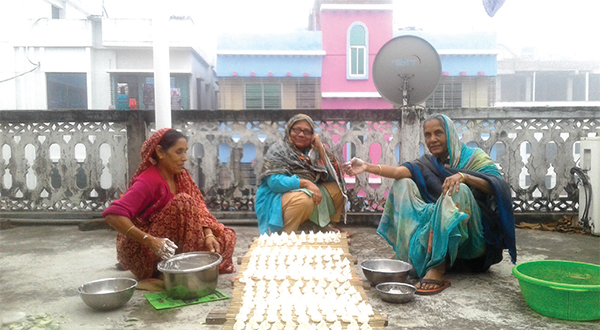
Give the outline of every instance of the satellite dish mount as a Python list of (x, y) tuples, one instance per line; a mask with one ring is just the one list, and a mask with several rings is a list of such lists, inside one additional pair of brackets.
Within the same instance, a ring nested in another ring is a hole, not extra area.
[(409, 79), (415, 76), (413, 75), (415, 74), (409, 74), (411, 75), (405, 74), (398, 74), (401, 80), (401, 86), (403, 86), (399, 88), (402, 92), (402, 106), (408, 106), (409, 102)]

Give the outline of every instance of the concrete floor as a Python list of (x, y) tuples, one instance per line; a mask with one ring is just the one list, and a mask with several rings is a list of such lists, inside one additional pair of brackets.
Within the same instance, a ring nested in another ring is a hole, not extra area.
[[(10, 329), (11, 324), (42, 324), (44, 320), (51, 325), (58, 325), (60, 329), (220, 329), (221, 325), (204, 325), (207, 314), (214, 309), (228, 309), (232, 299), (159, 311), (154, 310), (143, 295), (146, 291), (137, 290), (126, 306), (115, 311), (98, 312), (85, 305), (76, 292), (77, 287), (85, 282), (108, 277), (132, 277), (130, 272), (116, 270), (115, 231), (108, 229), (80, 231), (77, 226), (18, 226), (0, 231), (0, 317), (1, 329)], [(504, 260), (483, 274), (449, 273), (446, 278), (452, 282), (452, 286), (440, 294), (432, 296), (418, 296), (410, 303), (398, 305), (381, 301), (374, 290), (367, 291), (368, 298), (373, 307), (388, 316), (389, 324), (387, 329), (588, 329), (600, 329), (600, 322), (572, 322), (546, 317), (535, 312), (527, 306), (521, 294), (518, 282), (511, 272), (513, 266), (506, 255)], [(519, 262), (548, 259), (568, 260), (600, 264), (600, 237), (522, 229), (517, 229), (517, 239)], [(350, 240), (350, 252), (360, 261), (369, 258), (388, 258), (394, 256), (391, 247), (377, 235), (374, 227), (351, 227), (355, 234)], [(247, 251), (251, 240), (259, 234), (255, 226), (233, 226), (239, 236), (234, 257), (242, 257)], [(231, 275), (221, 275), (218, 288), (230, 296), (233, 287), (229, 279)], [(25, 316), (37, 316), (39, 321), (25, 321)], [(356, 274), (365, 279), (360, 267), (356, 265)], [(43, 329), (53, 328), (47, 325)]]

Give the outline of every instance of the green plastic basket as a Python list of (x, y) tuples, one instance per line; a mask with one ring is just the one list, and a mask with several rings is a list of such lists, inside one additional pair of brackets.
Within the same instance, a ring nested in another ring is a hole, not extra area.
[(600, 266), (586, 263), (554, 260), (541, 260), (521, 263), (513, 267), (513, 274), (518, 278), (521, 291), (526, 302), (533, 310), (547, 316), (562, 319), (580, 321), (587, 321), (600, 319)]

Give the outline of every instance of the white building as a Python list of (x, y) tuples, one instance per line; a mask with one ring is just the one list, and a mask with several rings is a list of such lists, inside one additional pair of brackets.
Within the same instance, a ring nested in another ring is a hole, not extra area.
[(496, 84), (496, 107), (582, 106), (600, 106), (600, 61), (548, 60), (533, 59), (526, 56), (498, 60), (498, 68)]
[[(102, 1), (62, 0), (14, 0), (0, 12), (0, 96), (0, 110), (91, 109), (125, 108), (154, 109), (152, 19), (110, 19), (103, 15)], [(171, 109), (217, 109), (218, 89), (214, 65), (216, 56), (205, 52), (210, 48), (209, 40), (189, 17), (170, 17), (167, 34), (170, 48)]]

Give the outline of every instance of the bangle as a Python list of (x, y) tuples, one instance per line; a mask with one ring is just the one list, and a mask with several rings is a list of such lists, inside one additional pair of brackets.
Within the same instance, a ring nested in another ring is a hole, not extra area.
[(382, 169), (381, 165), (377, 165), (379, 169), (379, 174), (377, 175), (381, 176), (382, 170)]
[(464, 173), (458, 172), (458, 175), (459, 173), (462, 179), (462, 181), (460, 182), (464, 183), (465, 181), (466, 180), (464, 175), (462, 174)]
[(207, 234), (209, 235), (205, 235), (204, 240), (205, 240), (210, 237), (212, 237), (216, 239), (216, 236), (212, 234)]
[(131, 229), (132, 229), (136, 226), (134, 225), (132, 225), (132, 226), (128, 228), (126, 232), (124, 234), (125, 237), (127, 237), (127, 235)]

